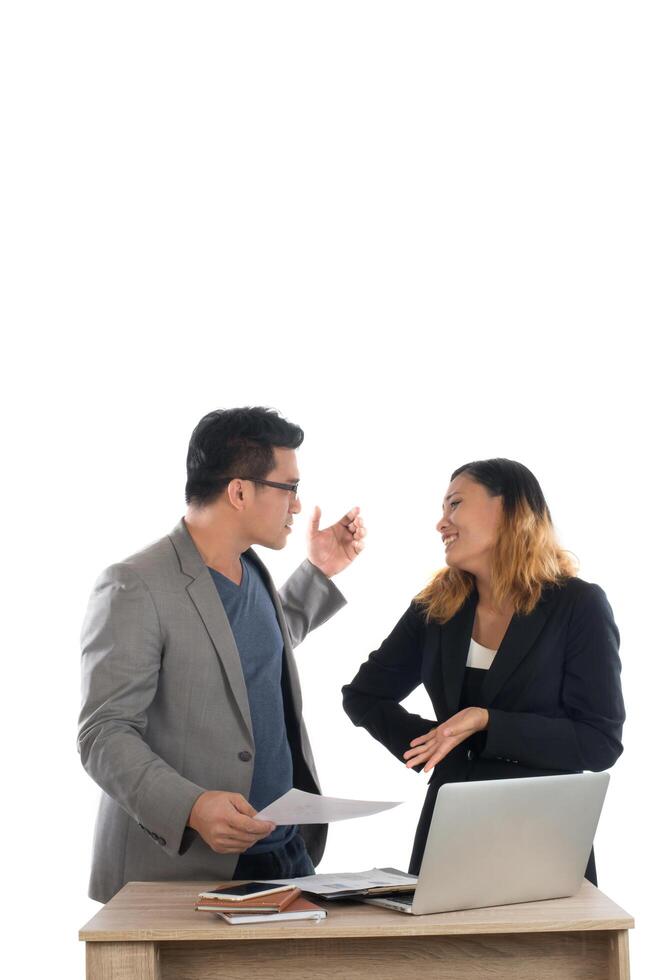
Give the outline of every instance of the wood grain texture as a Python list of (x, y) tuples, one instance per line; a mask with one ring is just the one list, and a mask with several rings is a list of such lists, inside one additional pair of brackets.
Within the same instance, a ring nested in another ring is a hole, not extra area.
[(623, 931), (633, 927), (633, 918), (586, 880), (579, 893), (571, 898), (420, 916), (413, 916), (380, 908), (353, 903), (319, 902), (328, 912), (328, 918), (318, 923), (312, 921), (271, 923), (246, 926), (231, 926), (209, 913), (196, 912), (193, 906), (199, 891), (214, 887), (216, 882), (133, 882), (128, 884), (80, 930), (80, 938), (88, 943), (148, 941), (168, 942), (212, 940), (222, 942), (258, 939), (282, 941), (290, 939), (319, 940), (378, 937), (479, 935), (556, 932)]
[(591, 980), (606, 980), (609, 968), (609, 933), (575, 933), (558, 934), (546, 933), (534, 934), (444, 937), (428, 936), (387, 939), (378, 938), (324, 941), (310, 940), (300, 943), (288, 940), (271, 943), (237, 941), (232, 943), (162, 943), (161, 958), (162, 980), (206, 980), (217, 977), (227, 980), (307, 980), (393, 980), (413, 976), (436, 977), (440, 980)]
[(609, 963), (608, 980), (629, 980), (630, 973), (628, 931), (612, 932), (609, 938)]
[(161, 980), (159, 949), (154, 942), (126, 942), (124, 943), (86, 943), (86, 980)]

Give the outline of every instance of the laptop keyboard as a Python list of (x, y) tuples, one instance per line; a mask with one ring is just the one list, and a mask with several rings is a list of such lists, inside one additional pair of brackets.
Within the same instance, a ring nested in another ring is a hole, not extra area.
[(396, 892), (388, 892), (378, 897), (385, 899), (389, 899), (400, 904), (410, 907), (413, 904), (414, 896), (413, 892), (403, 892), (400, 891)]

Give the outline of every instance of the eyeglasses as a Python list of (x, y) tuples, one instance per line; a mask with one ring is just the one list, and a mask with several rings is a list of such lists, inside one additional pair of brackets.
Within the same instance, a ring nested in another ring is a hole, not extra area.
[(293, 483), (294, 484), (271, 481), (263, 479), (243, 477), (235, 477), (226, 477), (226, 479), (240, 479), (283, 490), (288, 491), (292, 501), (297, 497), (299, 482)]

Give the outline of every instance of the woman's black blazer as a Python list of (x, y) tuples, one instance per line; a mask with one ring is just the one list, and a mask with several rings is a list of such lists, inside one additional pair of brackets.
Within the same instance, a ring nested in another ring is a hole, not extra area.
[[(488, 728), (455, 747), (434, 769), (415, 838), (410, 871), (418, 874), (438, 788), (448, 782), (604, 770), (612, 766), (622, 752), (621, 735), (625, 714), (620, 682), (619, 635), (607, 597), (600, 587), (572, 577), (561, 585), (545, 587), (536, 608), (528, 615), (514, 615), (483, 683), (481, 700), (489, 712)], [(350, 684), (343, 687), (344, 709), (356, 726), (362, 726), (401, 761), (411, 741), (460, 711), (465, 668), (478, 598), (475, 589), (458, 612), (445, 624), (428, 623), (414, 601), (379, 648), (371, 654)], [(434, 707), (435, 719), (425, 719), (404, 709), (401, 702), (422, 682)], [(586, 877), (595, 880), (592, 855)]]

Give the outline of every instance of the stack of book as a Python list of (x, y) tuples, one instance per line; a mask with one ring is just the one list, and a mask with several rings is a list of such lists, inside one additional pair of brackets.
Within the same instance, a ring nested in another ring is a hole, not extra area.
[(273, 894), (253, 895), (242, 897), (229, 897), (218, 888), (212, 892), (200, 892), (195, 908), (198, 911), (212, 912), (230, 924), (235, 925), (276, 921), (295, 921), (305, 919), (319, 920), (325, 918), (327, 913), (317, 905), (303, 898), (299, 888), (290, 886), (282, 890), (276, 889)]

